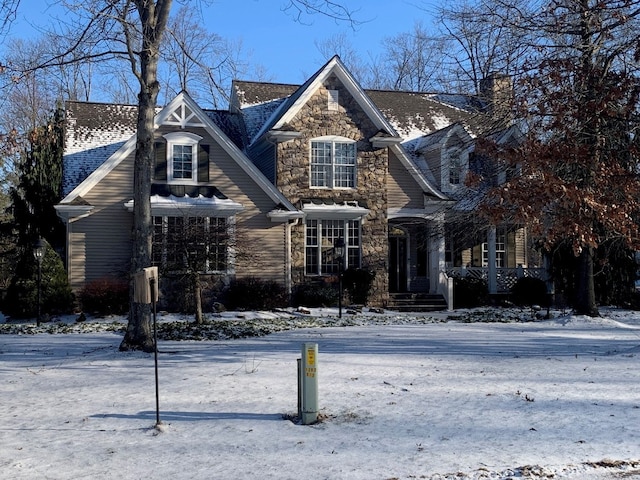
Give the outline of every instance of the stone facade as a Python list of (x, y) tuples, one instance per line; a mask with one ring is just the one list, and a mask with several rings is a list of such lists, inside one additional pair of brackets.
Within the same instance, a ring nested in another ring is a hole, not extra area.
[[(359, 205), (369, 209), (369, 213), (361, 222), (361, 267), (376, 273), (370, 299), (370, 305), (384, 306), (388, 299), (388, 228), (386, 215), (388, 203), (387, 193), (388, 153), (386, 148), (374, 149), (369, 140), (377, 133), (377, 129), (355, 100), (336, 78), (332, 76), (316, 92), (290, 123), (290, 127), (303, 134), (300, 138), (277, 145), (277, 188), (295, 205), (299, 205), (301, 199), (318, 199), (338, 202), (357, 201)], [(310, 188), (310, 147), (312, 139), (327, 135), (341, 136), (357, 141), (357, 170), (356, 189), (332, 189)], [(292, 262), (294, 283), (305, 282), (305, 226), (301, 224), (294, 227), (292, 234)], [(339, 94), (339, 108), (331, 111), (328, 107), (328, 90), (337, 90)]]

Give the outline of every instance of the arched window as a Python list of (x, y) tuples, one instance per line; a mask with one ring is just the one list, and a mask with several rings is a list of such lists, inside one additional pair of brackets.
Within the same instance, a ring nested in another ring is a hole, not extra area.
[(198, 145), (202, 137), (192, 133), (184, 132), (172, 132), (163, 136), (167, 141), (167, 182), (180, 182), (182, 183), (197, 182), (198, 178)]

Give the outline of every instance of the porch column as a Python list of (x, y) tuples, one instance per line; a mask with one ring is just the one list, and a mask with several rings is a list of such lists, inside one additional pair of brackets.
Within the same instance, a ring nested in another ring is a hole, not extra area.
[(497, 294), (497, 279), (496, 256), (496, 228), (493, 224), (489, 229), (487, 233), (488, 255), (488, 288), (489, 294)]
[(430, 229), (429, 242), (429, 293), (434, 294), (438, 294), (440, 272), (444, 271), (446, 267), (445, 258), (445, 237), (444, 218), (438, 218), (432, 221), (432, 228)]

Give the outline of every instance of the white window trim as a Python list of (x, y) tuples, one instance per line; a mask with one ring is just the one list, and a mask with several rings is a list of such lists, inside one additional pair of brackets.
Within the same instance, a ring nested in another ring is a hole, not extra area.
[[(342, 223), (343, 237), (345, 244), (345, 251), (343, 268), (346, 269), (350, 267), (360, 268), (362, 261), (362, 224), (363, 222), (361, 218), (347, 219), (338, 219), (323, 217), (325, 218), (318, 218), (308, 219), (316, 222), (318, 245), (308, 245), (307, 229), (307, 221), (304, 222), (305, 233), (304, 238), (305, 253), (304, 262), (304, 268), (305, 276), (310, 277), (314, 277), (330, 275), (334, 275), (336, 273), (323, 271), (322, 253), (323, 249), (323, 241), (324, 237), (322, 235), (323, 223), (337, 221)], [(307, 271), (307, 248), (312, 248), (317, 251), (318, 265), (318, 272), (315, 273)], [(351, 239), (349, 233), (349, 223), (353, 221), (357, 222), (358, 234), (357, 238), (359, 242), (355, 245), (351, 245)], [(358, 255), (358, 265), (349, 265), (349, 251), (357, 251)]]
[[(467, 150), (456, 147), (444, 147), (442, 155), (442, 168), (441, 183), (443, 187), (443, 191), (452, 192), (464, 187), (464, 180), (467, 176), (469, 165), (469, 154)], [(451, 170), (454, 158), (458, 161), (460, 166), (460, 183), (451, 183)]]
[[(496, 230), (496, 240), (495, 244), (496, 248), (496, 268), (505, 268), (507, 264), (508, 238), (506, 229), (499, 227)], [(488, 242), (483, 242), (481, 246), (482, 263), (482, 267), (488, 267), (489, 246)], [(501, 248), (497, 247), (501, 246)]]
[[(354, 185), (351, 187), (335, 187), (335, 164), (333, 155), (334, 149), (334, 144), (338, 143), (351, 144), (358, 144), (357, 141), (346, 137), (333, 135), (328, 135), (326, 136), (312, 138), (309, 143), (309, 184), (311, 189), (321, 189), (352, 190), (357, 188), (358, 158), (358, 154), (357, 145), (355, 149), (354, 180)], [(325, 186), (313, 186), (312, 183), (313, 148), (312, 147), (313, 142), (323, 142), (332, 144), (331, 173), (329, 180), (329, 185)]]
[[(167, 142), (167, 183), (196, 184), (198, 177), (198, 155), (199, 151), (198, 146), (203, 137), (189, 132), (171, 132), (163, 136)], [(182, 146), (192, 146), (192, 174), (191, 178), (173, 178), (173, 147), (177, 145)]]

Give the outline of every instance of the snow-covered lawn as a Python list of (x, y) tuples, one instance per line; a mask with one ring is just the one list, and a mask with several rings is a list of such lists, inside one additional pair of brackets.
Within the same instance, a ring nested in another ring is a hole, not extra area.
[[(190, 337), (218, 339), (181, 341), (173, 322), (185, 320), (171, 315), (160, 315), (159, 385), (161, 429), (155, 429), (155, 390), (153, 354), (118, 352), (124, 319), (118, 318), (74, 324), (73, 318), (35, 328), (31, 325), (0, 322), (0, 432), (0, 478), (5, 479), (382, 479), (458, 479), (562, 478), (571, 479), (640, 478), (640, 313), (607, 308), (597, 320), (554, 312), (551, 320), (530, 321), (531, 312), (493, 310), (457, 312), (458, 320), (444, 314), (410, 315), (362, 313), (337, 319), (335, 310), (312, 310), (310, 315), (279, 313), (225, 313), (205, 329), (191, 330)], [(322, 422), (305, 427), (286, 419), (297, 414), (297, 360), (304, 342), (318, 343), (319, 397)]]

